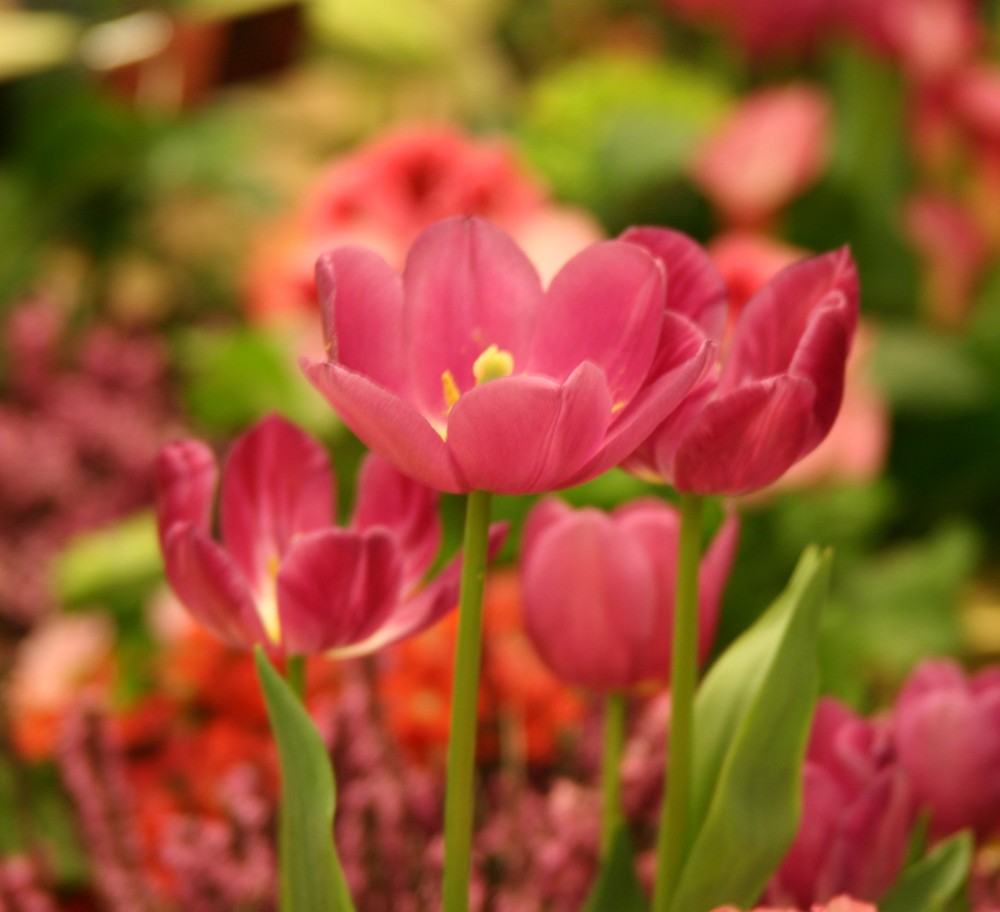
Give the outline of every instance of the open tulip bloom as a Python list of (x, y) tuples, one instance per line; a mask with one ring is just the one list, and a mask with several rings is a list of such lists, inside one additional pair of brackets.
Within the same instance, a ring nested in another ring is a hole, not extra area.
[(420, 582), (438, 551), (441, 536), (437, 493), (405, 477), (376, 455), (368, 456), (360, 476), (354, 519), (348, 528), (335, 527), (335, 483), (325, 451), (316, 441), (281, 417), (267, 417), (235, 442), (221, 475), (221, 545), (211, 537), (211, 516), (219, 473), (212, 450), (197, 440), (178, 441), (164, 448), (157, 463), (159, 531), (169, 584), (193, 616), (225, 641), (247, 649), (260, 644), (273, 654), (293, 655), (329, 652), (344, 657), (368, 653), (427, 627), (456, 605), (460, 567), (457, 559), (433, 582), (421, 588)]
[(591, 479), (620, 463), (674, 411), (709, 366), (714, 347), (690, 320), (667, 309), (668, 278), (654, 256), (637, 245), (614, 240), (592, 245), (570, 260), (544, 292), (535, 267), (504, 231), (475, 217), (442, 221), (424, 232), (411, 248), (402, 277), (373, 252), (354, 247), (338, 248), (319, 259), (317, 275), (329, 361), (303, 363), (306, 374), (360, 439), (408, 474), (442, 491), (523, 494), (549, 491)]

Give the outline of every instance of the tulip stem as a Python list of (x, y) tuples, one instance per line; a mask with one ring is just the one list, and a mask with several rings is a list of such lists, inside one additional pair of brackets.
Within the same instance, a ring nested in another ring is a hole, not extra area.
[(681, 523), (678, 553), (670, 680), (671, 707), (666, 768), (666, 795), (662, 805), (657, 844), (657, 861), (652, 912), (669, 912), (687, 852), (693, 744), (694, 699), (697, 680), (699, 568), (700, 564), (702, 499), (699, 495), (681, 494)]
[(607, 858), (615, 832), (622, 818), (620, 769), (625, 738), (627, 707), (627, 699), (624, 693), (614, 692), (607, 696), (605, 706), (604, 747), (602, 778), (602, 857)]
[(289, 686), (301, 702), (305, 702), (306, 688), (306, 655), (292, 655), (287, 657), (285, 667), (285, 677)]
[(471, 844), (473, 824), (475, 759), (482, 630), (482, 606), (487, 558), (491, 496), (489, 492), (477, 491), (469, 493), (467, 500), (457, 642), (456, 646), (447, 766), (444, 837), (443, 912), (464, 912), (468, 909), (471, 872)]

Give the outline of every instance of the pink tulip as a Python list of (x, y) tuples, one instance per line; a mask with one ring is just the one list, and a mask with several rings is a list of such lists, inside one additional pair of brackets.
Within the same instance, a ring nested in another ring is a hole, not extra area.
[(368, 456), (360, 475), (354, 520), (348, 528), (333, 528), (335, 489), (327, 455), (319, 444), (285, 419), (271, 415), (236, 440), (221, 475), (221, 545), (211, 538), (212, 503), (219, 474), (213, 453), (196, 439), (172, 443), (161, 452), (157, 466), (157, 508), (160, 539), (168, 579), (177, 596), (195, 618), (228, 643), (245, 648), (262, 643), (274, 654), (307, 654), (326, 650), (343, 657), (368, 653), (429, 626), (456, 604), (459, 563), (454, 561), (430, 586), (418, 586), (438, 550), (441, 535), (436, 493), (402, 475), (378, 457)]
[[(626, 467), (639, 474), (665, 480), (680, 490), (700, 494), (745, 494), (767, 486), (819, 445), (831, 428), (841, 404), (847, 356), (857, 323), (858, 283), (854, 262), (846, 248), (790, 265), (751, 298), (737, 320), (720, 370), (702, 379), (690, 396), (626, 461)], [(622, 239), (647, 249), (662, 261), (672, 282), (668, 308), (696, 322), (710, 338), (720, 339), (725, 323), (726, 287), (703, 250), (683, 235), (664, 229), (646, 228), (628, 230)]]
[(821, 92), (805, 84), (766, 89), (747, 97), (701, 150), (694, 165), (693, 178), (721, 212), (726, 222), (734, 227), (758, 227), (769, 220), (819, 176), (825, 165), (828, 153), (831, 113), (830, 104)]
[(908, 782), (901, 768), (895, 762), (886, 730), (879, 723), (862, 719), (834, 701), (824, 697), (818, 705), (805, 761), (803, 810), (799, 829), (791, 848), (767, 888), (766, 899), (773, 903), (795, 903), (802, 907), (845, 893), (867, 900), (876, 900), (894, 883), (904, 863), (908, 836), (915, 814)]
[(911, 779), (917, 803), (931, 812), (931, 837), (941, 838), (965, 828), (972, 828), (982, 837), (996, 832), (1000, 823), (1000, 672), (992, 668), (969, 679), (953, 661), (931, 660), (923, 663), (913, 672), (900, 694), (892, 715), (892, 733), (900, 764)]
[(410, 250), (402, 278), (377, 255), (359, 248), (340, 248), (322, 256), (317, 269), (329, 361), (303, 363), (305, 372), (358, 437), (406, 473), (440, 490), (455, 492), (534, 493), (583, 482), (618, 464), (679, 405), (708, 367), (713, 347), (694, 324), (666, 309), (662, 266), (639, 246), (613, 241), (592, 245), (568, 262), (543, 292), (536, 270), (507, 234), (483, 220), (470, 218), (442, 221), (422, 234)]
[[(667, 679), (670, 670), (679, 514), (673, 507), (654, 499), (634, 502), (608, 515), (592, 507), (574, 511), (553, 497), (536, 505), (525, 526), (521, 567), (525, 630), (541, 657), (557, 675), (571, 683), (601, 691), (620, 690), (646, 681)], [(699, 648), (701, 659), (706, 655), (714, 635), (722, 593), (734, 555), (738, 532), (736, 519), (728, 519), (703, 558), (700, 575)]]

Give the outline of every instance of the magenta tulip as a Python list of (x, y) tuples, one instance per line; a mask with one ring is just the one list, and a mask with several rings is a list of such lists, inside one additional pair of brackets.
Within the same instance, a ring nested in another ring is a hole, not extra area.
[(241, 648), (264, 645), (274, 654), (294, 655), (328, 651), (343, 657), (368, 653), (430, 625), (456, 604), (459, 569), (457, 560), (426, 588), (418, 585), (437, 553), (441, 535), (436, 492), (403, 476), (377, 456), (368, 456), (360, 476), (354, 520), (348, 528), (334, 528), (334, 480), (324, 448), (302, 431), (279, 416), (269, 416), (236, 441), (223, 470), (221, 490), (221, 545), (211, 538), (212, 505), (219, 472), (211, 449), (195, 439), (170, 444), (160, 453), (157, 466), (157, 508), (159, 532), (168, 581), (192, 615), (222, 639)]
[(982, 837), (993, 835), (1000, 827), (1000, 670), (990, 669), (970, 678), (952, 661), (932, 660), (923, 663), (915, 670), (900, 693), (892, 715), (892, 733), (899, 760), (912, 782), (917, 803), (931, 813), (931, 837), (940, 838), (969, 827)]
[(303, 363), (305, 372), (350, 428), (369, 446), (407, 474), (444, 492), (484, 491), (514, 494), (546, 491), (585, 481), (618, 464), (676, 409), (709, 366), (713, 347), (693, 323), (665, 308), (665, 272), (655, 258), (635, 244), (612, 241), (592, 245), (567, 262), (544, 293), (535, 268), (507, 234), (483, 220), (463, 217), (438, 223), (421, 234), (411, 249), (401, 277), (373, 252), (351, 246), (321, 256), (317, 269), (329, 361)]
[(844, 892), (863, 900), (876, 900), (894, 883), (904, 864), (909, 832), (916, 814), (907, 778), (895, 760), (884, 725), (858, 717), (834, 700), (823, 698), (818, 704), (806, 757), (802, 818), (793, 844), (767, 889), (766, 896), (770, 903), (793, 903), (805, 909), (812, 902), (823, 902)]
[[(521, 567), (525, 629), (540, 656), (558, 676), (575, 684), (604, 692), (623, 689), (645, 681), (666, 679), (670, 670), (679, 516), (673, 507), (653, 499), (631, 503), (608, 515), (592, 507), (574, 511), (555, 498), (542, 501), (531, 513), (525, 527)], [(702, 561), (700, 572), (699, 651), (703, 659), (713, 640), (721, 597), (735, 552), (738, 529), (735, 517), (725, 522)]]
[[(744, 494), (768, 486), (823, 441), (837, 416), (843, 393), (846, 360), (856, 326), (858, 311), (858, 283), (855, 265), (846, 248), (789, 265), (751, 298), (738, 317), (722, 363), (715, 373), (703, 378), (682, 404), (624, 464), (632, 471), (667, 481), (682, 491), (697, 494)], [(694, 321), (710, 339), (720, 339), (725, 322), (725, 287), (704, 251), (688, 238), (667, 229), (645, 228), (628, 230), (622, 239), (654, 253), (673, 280), (667, 304), (671, 310)]]

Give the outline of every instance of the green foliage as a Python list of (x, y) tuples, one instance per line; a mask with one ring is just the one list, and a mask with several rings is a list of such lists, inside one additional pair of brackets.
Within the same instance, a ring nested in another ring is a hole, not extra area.
[(255, 655), (256, 665), (280, 759), (282, 784), (280, 831), (280, 891), (282, 912), (353, 912), (353, 906), (333, 843), (332, 831), (335, 805), (335, 789), (330, 757), (306, 710), (288, 685), (276, 672), (258, 646)]
[(650, 202), (659, 203), (660, 215), (677, 224), (677, 212), (668, 209), (669, 184), (683, 176), (694, 150), (731, 106), (732, 98), (725, 86), (708, 72), (687, 68), (675, 62), (642, 60), (610, 56), (595, 56), (575, 61), (534, 84), (519, 133), (521, 145), (531, 162), (543, 172), (559, 196), (580, 203), (596, 212), (613, 231), (647, 218)]
[(647, 912), (649, 903), (639, 882), (634, 863), (634, 852), (631, 838), (626, 824), (622, 821), (616, 830), (592, 891), (581, 912)]
[(972, 835), (966, 830), (939, 844), (922, 859), (907, 869), (889, 892), (879, 900), (878, 907), (881, 912), (943, 912), (955, 908), (953, 904), (967, 880), (972, 862), (974, 848)]
[(750, 630), (740, 637), (713, 666), (697, 694), (689, 850), (671, 906), (673, 912), (710, 908), (727, 903), (750, 906), (760, 893), (794, 837), (800, 812), (802, 764), (818, 686), (817, 645), (820, 617), (829, 581), (831, 558), (814, 548), (805, 551), (785, 591)]

